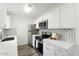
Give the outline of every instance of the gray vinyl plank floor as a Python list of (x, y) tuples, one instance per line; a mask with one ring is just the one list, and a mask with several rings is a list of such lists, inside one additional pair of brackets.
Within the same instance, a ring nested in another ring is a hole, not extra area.
[(21, 45), (23, 46), (18, 46), (18, 56), (39, 56), (34, 49), (35, 48), (33, 48), (28, 45)]

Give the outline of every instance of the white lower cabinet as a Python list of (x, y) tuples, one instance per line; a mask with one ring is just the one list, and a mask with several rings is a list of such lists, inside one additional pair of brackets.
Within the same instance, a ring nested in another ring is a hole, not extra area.
[(58, 47), (56, 47), (55, 54), (56, 52), (56, 56), (65, 56), (67, 51), (64, 49), (62, 49)]
[(17, 55), (16, 46), (8, 45), (3, 45), (1, 49), (2, 49), (2, 54), (5, 56), (13, 56)]
[(1, 46), (0, 49), (0, 56), (6, 56), (8, 53), (5, 52), (2, 48)]
[(52, 46), (51, 45), (46, 43), (47, 44), (43, 44), (43, 55), (46, 56), (52, 56), (53, 55), (54, 57), (55, 53), (55, 46), (50, 47)]
[(0, 42), (0, 56), (17, 56), (18, 55), (17, 50), (17, 43), (16, 39), (14, 40), (7, 41), (3, 42)]

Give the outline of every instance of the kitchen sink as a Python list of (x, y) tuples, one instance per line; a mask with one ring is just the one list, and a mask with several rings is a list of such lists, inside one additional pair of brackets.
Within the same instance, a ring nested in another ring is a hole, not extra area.
[(14, 40), (14, 37), (6, 37), (8, 38), (4, 38), (4, 39), (0, 41), (4, 42), (2, 41), (7, 41)]

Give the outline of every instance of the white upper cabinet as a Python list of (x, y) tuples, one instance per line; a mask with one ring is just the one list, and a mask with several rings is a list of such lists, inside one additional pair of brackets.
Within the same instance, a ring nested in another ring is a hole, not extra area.
[(59, 6), (57, 6), (50, 11), (42, 15), (40, 16), (42, 17), (37, 18), (35, 22), (36, 23), (36, 27), (39, 28), (39, 23), (40, 21), (48, 19), (48, 28), (75, 28), (75, 23), (76, 23), (75, 19), (76, 21), (75, 16), (76, 16), (75, 13), (75, 9), (74, 4), (70, 3), (65, 3), (67, 4), (62, 4)]
[(56, 8), (51, 11), (53, 12), (51, 12), (46, 16), (48, 16), (47, 20), (48, 18), (48, 28), (59, 28), (60, 24), (59, 26), (59, 8)]
[(36, 23), (36, 28), (39, 29), (39, 22), (43, 21), (42, 20), (42, 17), (39, 18), (34, 21), (35, 25)]
[(5, 12), (2, 10), (0, 10), (0, 27), (4, 27), (5, 23)]
[(59, 27), (64, 28), (74, 28), (74, 5), (72, 4), (63, 4), (60, 8), (60, 22), (61, 26)]
[(76, 31), (76, 42), (79, 46), (79, 3), (74, 4), (75, 6), (75, 17), (76, 15), (75, 20), (77, 22), (73, 22), (75, 23)]
[(6, 28), (10, 28), (10, 17), (11, 16), (7, 15), (6, 24)]
[(10, 22), (10, 18), (7, 14), (7, 11), (5, 10), (0, 10), (0, 27), (3, 28), (9, 28), (10, 26), (9, 27)]

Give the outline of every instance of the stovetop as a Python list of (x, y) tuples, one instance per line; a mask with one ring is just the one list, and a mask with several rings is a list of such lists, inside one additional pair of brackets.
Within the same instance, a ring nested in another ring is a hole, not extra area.
[[(38, 42), (42, 43), (43, 45), (43, 39), (45, 39), (45, 37), (40, 36), (36, 36), (35, 39), (39, 41)], [(47, 37), (46, 36), (46, 38), (47, 38)]]

